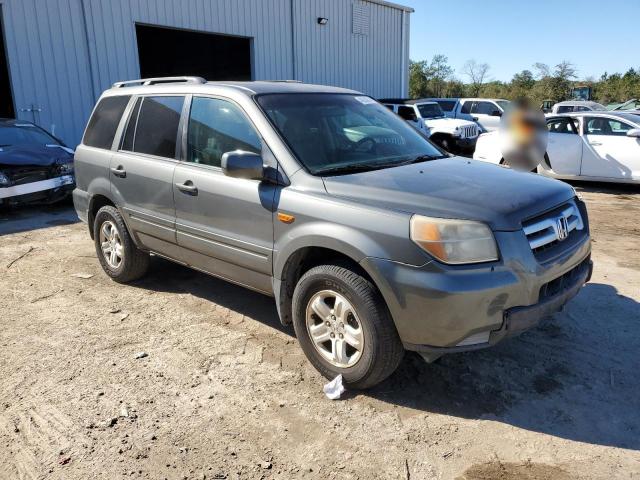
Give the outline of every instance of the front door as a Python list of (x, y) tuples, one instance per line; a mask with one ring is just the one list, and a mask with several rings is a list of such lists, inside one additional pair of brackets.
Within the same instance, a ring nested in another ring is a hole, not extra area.
[(240, 150), (263, 154), (266, 159), (266, 147), (252, 124), (239, 106), (227, 99), (193, 96), (187, 127), (186, 158), (177, 166), (174, 175), (174, 193), (176, 212), (177, 241), (181, 249), (182, 261), (224, 278), (266, 292), (271, 292), (273, 238), (273, 213), (274, 197), (278, 186), (264, 182), (228, 177), (221, 171), (221, 157), (225, 152)]
[(398, 115), (406, 121), (415, 128), (424, 132), (425, 130), (423, 121), (421, 122), (416, 111), (416, 108), (412, 105), (399, 105), (398, 108)]
[(474, 101), (471, 110), (471, 116), (488, 131), (497, 130), (499, 127), (502, 113), (498, 106), (494, 103), (489, 101)]
[(547, 121), (547, 127), (549, 131), (548, 138), (547, 152), (550, 164), (553, 172), (559, 175), (579, 175), (582, 155), (583, 141), (579, 133), (577, 121), (569, 117), (555, 117)]
[(184, 96), (147, 96), (138, 98), (130, 114), (122, 143), (118, 151), (112, 156), (110, 164), (110, 177), (112, 191), (122, 209), (125, 220), (140, 244), (151, 250), (172, 256), (175, 245), (175, 213), (173, 195), (173, 176), (176, 165), (176, 149), (180, 119), (184, 101)]
[(612, 178), (628, 180), (633, 179), (640, 179), (640, 139), (626, 136), (628, 131), (635, 127), (616, 118), (598, 117), (584, 117), (584, 138), (585, 142), (581, 175), (589, 177), (595, 177)]

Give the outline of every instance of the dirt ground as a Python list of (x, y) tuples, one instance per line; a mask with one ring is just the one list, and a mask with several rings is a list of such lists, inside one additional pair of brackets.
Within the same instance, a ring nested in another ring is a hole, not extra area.
[(103, 275), (87, 232), (68, 205), (55, 208), (29, 208), (0, 213), (0, 479), (91, 479), (95, 478), (206, 479), (482, 479), (640, 479), (640, 188), (579, 184), (590, 210), (595, 268), (593, 279), (564, 311), (536, 329), (491, 349), (446, 357), (431, 366), (409, 353), (397, 373), (378, 387), (366, 393), (347, 392), (341, 401), (329, 401), (322, 393), (323, 380), (305, 360), (290, 329), (280, 326), (272, 299), (156, 258), (146, 279), (129, 286), (118, 285)]

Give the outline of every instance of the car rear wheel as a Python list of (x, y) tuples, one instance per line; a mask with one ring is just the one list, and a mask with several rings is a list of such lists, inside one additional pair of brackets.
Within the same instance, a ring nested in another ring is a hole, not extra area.
[(149, 255), (136, 247), (118, 210), (111, 206), (103, 206), (96, 215), (94, 225), (94, 238), (97, 256), (104, 271), (114, 280), (121, 283), (129, 282), (142, 277), (148, 269), (149, 261)]
[(394, 372), (403, 357), (404, 350), (387, 308), (379, 292), (371, 282), (352, 270), (336, 265), (323, 265), (311, 269), (302, 276), (295, 289), (293, 297), (293, 322), (297, 337), (307, 358), (320, 373), (330, 379), (342, 373), (345, 384), (349, 387), (357, 389), (369, 388), (382, 381)]

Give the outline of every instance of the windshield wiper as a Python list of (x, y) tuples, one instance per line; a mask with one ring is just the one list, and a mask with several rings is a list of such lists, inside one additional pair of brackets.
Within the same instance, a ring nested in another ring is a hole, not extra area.
[(444, 158), (448, 158), (447, 156), (443, 155), (430, 155), (424, 154), (426, 155), (420, 155), (416, 157), (410, 159), (403, 162), (398, 163), (397, 165), (405, 165), (424, 162), (425, 161), (435, 160)]
[(323, 175), (326, 174), (345, 174), (352, 173), (396, 167), (426, 161), (439, 159), (448, 157), (441, 155), (421, 155), (404, 161), (399, 161), (384, 163), (369, 163), (346, 165), (324, 169), (315, 172), (313, 173)]
[(323, 169), (315, 171), (314, 173), (322, 175), (327, 174), (337, 174), (344, 173), (342, 174), (354, 173), (371, 170), (376, 168), (376, 166), (369, 164), (354, 164), (352, 165), (345, 165)]

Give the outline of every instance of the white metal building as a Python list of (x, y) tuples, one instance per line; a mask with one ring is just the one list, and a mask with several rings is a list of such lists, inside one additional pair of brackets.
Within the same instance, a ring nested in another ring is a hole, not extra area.
[(115, 81), (153, 76), (176, 75), (199, 75), (211, 80), (248, 79), (291, 79), (357, 89), (375, 97), (399, 97), (408, 94), (409, 16), (412, 9), (381, 0), (0, 0), (0, 115), (35, 121), (73, 146), (79, 142), (85, 123), (98, 96)]

